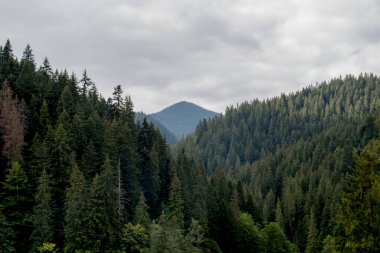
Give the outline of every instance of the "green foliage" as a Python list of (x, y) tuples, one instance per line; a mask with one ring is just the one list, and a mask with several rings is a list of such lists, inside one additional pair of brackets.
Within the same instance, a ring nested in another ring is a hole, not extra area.
[(245, 252), (250, 253), (257, 252), (261, 252), (261, 240), (258, 227), (255, 224), (250, 214), (246, 213), (241, 213), (239, 216), (239, 221), (237, 234), (238, 240), (238, 252)]
[(183, 229), (184, 227), (183, 205), (182, 193), (181, 182), (176, 173), (175, 172), (172, 178), (172, 179), (167, 208), (166, 217), (168, 223), (174, 228)]
[(287, 95), (283, 95), (262, 101), (256, 99), (250, 102), (245, 102), (236, 107), (228, 107), (223, 115), (219, 115), (211, 120), (208, 124), (204, 123), (198, 125), (195, 136), (191, 136), (179, 145), (186, 147), (188, 153), (194, 155), (204, 161), (208, 172), (213, 172), (216, 168), (235, 169), (235, 163), (251, 163), (276, 152), (278, 148), (286, 146), (300, 140), (306, 140), (312, 136), (324, 132), (339, 122), (357, 119), (374, 112), (380, 105), (379, 92), (380, 94), (379, 77), (372, 74), (364, 74), (357, 77), (348, 74), (345, 78), (332, 79), (329, 83), (325, 82), (318, 85), (305, 88), (300, 91)]
[(334, 238), (330, 235), (328, 235), (323, 241), (323, 247), (321, 253), (337, 253), (337, 251), (335, 251), (335, 242)]
[(199, 221), (192, 219), (187, 235), (185, 236), (186, 246), (186, 251), (189, 252), (204, 252), (201, 248), (205, 241), (204, 232), (204, 230)]
[(42, 252), (51, 252), (53, 253), (58, 252), (58, 249), (56, 249), (56, 245), (53, 243), (44, 242), (42, 246), (38, 248), (38, 252), (44, 253)]
[(143, 192), (141, 192), (140, 195), (139, 201), (137, 205), (135, 210), (134, 221), (135, 224), (140, 224), (146, 228), (148, 228), (150, 223), (150, 218), (148, 212), (149, 207), (146, 203), (146, 200)]
[(33, 222), (34, 229), (30, 238), (33, 243), (32, 249), (34, 250), (38, 247), (47, 242), (51, 242), (53, 238), (53, 233), (51, 227), (53, 220), (52, 206), (51, 191), (49, 184), (49, 177), (44, 169), (39, 179), (39, 183), (35, 197), (35, 205), (33, 208), (32, 222)]
[(15, 242), (14, 243), (15, 234), (12, 228), (6, 220), (6, 218), (0, 211), (0, 252), (8, 253), (9, 252), (14, 252), (15, 250), (14, 246)]
[(337, 216), (337, 223), (335, 240), (337, 249), (343, 252), (375, 252), (380, 250), (380, 178), (379, 174), (380, 170), (380, 140), (374, 140), (368, 144), (357, 161), (354, 172), (351, 178), (347, 189), (342, 200), (340, 211)]
[(149, 251), (149, 238), (148, 231), (146, 228), (139, 224), (134, 225), (130, 223), (124, 225), (122, 239), (122, 248), (125, 252), (132, 253), (148, 253)]
[[(19, 163), (17, 161), (12, 163), (12, 166), (7, 175), (4, 182), (2, 182), (2, 189), (0, 207), (0, 212), (2, 212), (7, 222), (11, 223), (13, 228), (18, 228), (15, 232), (15, 245), (16, 251), (23, 248), (29, 242), (24, 238), (29, 232), (28, 227), (24, 228), (23, 224), (28, 225), (30, 218), (30, 214), (24, 211), (30, 206), (30, 195), (28, 195), (29, 184), (28, 183), (28, 178), (25, 172)], [(6, 228), (5, 230), (5, 234), (12, 234), (12, 232)], [(21, 226), (24, 230), (19, 230)]]
[(107, 157), (102, 167), (102, 171), (100, 175), (96, 175), (91, 186), (91, 191), (89, 199), (90, 219), (90, 228), (96, 236), (99, 250), (104, 251), (108, 249), (118, 248), (121, 236), (121, 221), (119, 215), (119, 207), (118, 202), (119, 196), (116, 173), (110, 162), (109, 158)]
[[(174, 158), (163, 137), (152, 123), (144, 120), (136, 124), (130, 95), (124, 96), (120, 85), (115, 88), (114, 96), (107, 101), (99, 93), (86, 71), (80, 81), (66, 71), (53, 71), (47, 59), (37, 69), (31, 47), (27, 46), (20, 61), (14, 55), (9, 40), (0, 49), (0, 84), (2, 88), (0, 140), (0, 212), (0, 252), (35, 250), (44, 242), (52, 242), (67, 252), (109, 252), (122, 250), (123, 239), (127, 238), (128, 245), (141, 246), (137, 241), (144, 237), (142, 252), (148, 250), (146, 235), (149, 235), (149, 252), (274, 252), (294, 252), (296, 244), (300, 252), (334, 252), (333, 248), (345, 252), (362, 252), (377, 251), (379, 219), (378, 144), (380, 121), (377, 117), (379, 105), (379, 77), (369, 74), (339, 78), (289, 94), (262, 101), (257, 100), (227, 109), (224, 115), (219, 115), (210, 121), (202, 120), (194, 133), (172, 150)], [(132, 221), (126, 232), (123, 225)], [(357, 154), (362, 154), (355, 165)]]
[(311, 213), (309, 220), (308, 227), (307, 243), (306, 248), (306, 253), (310, 253), (319, 252), (318, 247), (318, 231), (316, 227), (316, 223), (314, 213)]
[(260, 236), (261, 234), (263, 249), (262, 247), (262, 252), (292, 252), (296, 252), (294, 245), (291, 244), (287, 239), (285, 235), (277, 223), (271, 223), (267, 224), (260, 232)]
[(89, 194), (86, 188), (85, 180), (83, 174), (77, 166), (75, 165), (72, 170), (70, 177), (70, 185), (66, 191), (66, 200), (65, 231), (65, 252), (73, 252), (76, 250), (84, 250), (93, 249), (92, 240), (94, 240), (95, 235), (89, 226), (90, 221), (88, 216), (90, 211), (88, 201)]

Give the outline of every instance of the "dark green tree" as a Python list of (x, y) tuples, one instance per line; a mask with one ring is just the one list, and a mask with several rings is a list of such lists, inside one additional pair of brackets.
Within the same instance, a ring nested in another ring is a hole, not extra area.
[(306, 251), (304, 252), (308, 253), (312, 253), (319, 252), (318, 241), (318, 231), (316, 225), (315, 217), (313, 211), (310, 215), (309, 219), (308, 230), (307, 240)]
[(376, 252), (380, 250), (380, 175), (380, 140), (376, 140), (369, 143), (356, 162), (354, 173), (349, 181), (349, 185), (343, 197), (337, 218), (336, 234), (335, 238), (337, 250), (344, 252)]
[(31, 232), (28, 226), (30, 219), (30, 215), (29, 211), (31, 206), (31, 197), (28, 193), (29, 187), (28, 178), (25, 172), (19, 163), (17, 161), (12, 163), (12, 166), (7, 175), (4, 182), (2, 182), (2, 189), (0, 205), (0, 212), (3, 213), (7, 221), (11, 224), (13, 229), (15, 233), (15, 245), (16, 251), (22, 251), (28, 244), (28, 240), (25, 240), (25, 238), (29, 238)]
[(75, 252), (75, 250), (88, 250), (93, 249), (94, 245), (93, 244), (96, 234), (89, 229), (89, 220), (88, 195), (88, 191), (86, 187), (86, 182), (83, 174), (77, 166), (75, 165), (72, 169), (70, 177), (70, 185), (66, 191), (66, 199), (65, 230), (65, 252)]
[(146, 200), (143, 192), (140, 192), (140, 196), (139, 201), (136, 206), (134, 216), (134, 223), (136, 224), (140, 224), (146, 228), (148, 228), (150, 223), (150, 218), (148, 213), (149, 207), (146, 203)]
[(103, 165), (101, 174), (95, 176), (92, 184), (90, 196), (90, 201), (89, 205), (91, 210), (90, 217), (91, 228), (96, 236), (96, 242), (93, 244), (102, 252), (112, 249), (116, 250), (121, 245), (119, 245), (122, 229), (119, 214), (119, 205), (118, 201), (119, 197), (117, 175), (115, 170), (112, 166), (108, 157), (106, 157)]
[(14, 240), (15, 234), (13, 230), (11, 225), (7, 222), (6, 218), (0, 211), (0, 252), (8, 253), (9, 252), (15, 252), (15, 248), (14, 246), (15, 242)]
[(51, 191), (49, 183), (49, 177), (45, 169), (40, 176), (36, 195), (35, 196), (35, 205), (33, 208), (32, 220), (34, 228), (30, 238), (33, 243), (31, 251), (35, 251), (38, 247), (42, 247), (43, 243), (52, 242), (53, 239), (52, 224), (53, 215), (51, 205), (52, 207)]

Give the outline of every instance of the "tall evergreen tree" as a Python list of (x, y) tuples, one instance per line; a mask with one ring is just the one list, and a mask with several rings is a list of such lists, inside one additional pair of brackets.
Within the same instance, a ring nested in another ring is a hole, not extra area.
[(121, 227), (120, 219), (118, 210), (119, 210), (118, 200), (119, 198), (118, 192), (117, 177), (115, 170), (112, 166), (108, 157), (107, 156), (103, 165), (101, 174), (95, 176), (91, 189), (90, 199), (91, 219), (91, 228), (97, 238), (95, 245), (102, 252), (111, 249), (115, 250), (121, 245), (117, 245), (120, 241), (122, 228)]
[(14, 240), (15, 234), (11, 226), (7, 221), (5, 216), (0, 212), (0, 252), (8, 253), (11, 252), (15, 252), (14, 244), (15, 244)]
[(52, 207), (51, 191), (49, 183), (49, 177), (45, 169), (40, 176), (36, 195), (35, 196), (35, 205), (33, 208), (32, 220), (34, 228), (30, 239), (33, 243), (32, 247), (32, 251), (35, 251), (39, 247), (43, 246), (43, 243), (52, 242), (53, 239), (52, 224), (53, 215), (51, 205)]
[(307, 240), (306, 251), (304, 252), (309, 253), (314, 253), (319, 252), (318, 247), (318, 231), (316, 227), (316, 223), (314, 214), (313, 211), (310, 215), (309, 219), (308, 230)]
[(89, 228), (89, 220), (88, 197), (88, 192), (86, 188), (86, 182), (83, 174), (77, 166), (75, 165), (72, 170), (70, 177), (70, 185), (67, 189), (66, 198), (65, 230), (65, 252), (74, 252), (77, 250), (90, 250), (93, 246), (93, 242), (95, 234)]
[(140, 196), (139, 201), (136, 207), (134, 217), (134, 223), (136, 224), (140, 224), (146, 228), (148, 228), (150, 223), (150, 218), (148, 213), (149, 207), (146, 203), (146, 200), (143, 192), (140, 192)]
[(348, 188), (342, 200), (340, 211), (337, 216), (336, 238), (335, 236), (337, 250), (344, 252), (376, 252), (380, 250), (380, 178), (379, 174), (380, 170), (380, 140), (376, 140), (369, 143), (357, 161), (354, 173), (350, 180)]
[(30, 215), (29, 211), (31, 204), (30, 197), (28, 193), (29, 189), (28, 177), (23, 169), (17, 161), (12, 163), (12, 166), (7, 175), (4, 182), (2, 182), (2, 190), (0, 202), (0, 212), (2, 212), (9, 223), (12, 224), (12, 227), (16, 233), (15, 241), (15, 245), (16, 251), (22, 252), (28, 244), (28, 240), (24, 239), (29, 237), (31, 232), (28, 226), (29, 225)]

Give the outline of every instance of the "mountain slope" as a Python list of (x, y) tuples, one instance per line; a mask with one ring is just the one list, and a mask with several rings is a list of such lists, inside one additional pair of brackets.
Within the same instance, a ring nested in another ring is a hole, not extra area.
[(197, 105), (187, 102), (183, 101), (170, 106), (159, 112), (148, 115), (153, 119), (157, 121), (164, 126), (170, 131), (175, 134), (178, 140), (193, 132), (199, 122), (204, 119), (210, 119), (217, 115), (217, 113), (203, 108)]
[(336, 124), (362, 118), (380, 108), (380, 78), (370, 73), (356, 77), (350, 75), (344, 78), (333, 79), (329, 83), (324, 82), (319, 85), (309, 87), (295, 93), (280, 96), (263, 101), (255, 100), (251, 102), (245, 102), (236, 108), (232, 107), (227, 108), (225, 114), (215, 117), (208, 123), (204, 122), (197, 127), (195, 135), (187, 139), (181, 144), (187, 147), (189, 153), (196, 154), (204, 160), (207, 169), (210, 173), (217, 168), (232, 169), (244, 163), (251, 163), (274, 152), (279, 148), (285, 147), (300, 140), (310, 138), (332, 127)]
[(155, 128), (159, 130), (161, 134), (165, 137), (166, 142), (171, 145), (176, 143), (177, 141), (177, 139), (175, 135), (169, 130), (159, 122), (148, 115), (142, 112), (137, 112), (135, 116), (137, 121), (142, 122), (143, 122), (144, 118), (145, 118), (155, 126)]
[[(179, 143), (177, 152), (183, 148), (194, 157), (202, 160), (209, 174), (214, 176), (224, 170), (238, 186), (236, 191), (246, 193), (239, 206), (244, 209), (244, 203), (250, 201), (254, 207), (251, 212), (249, 208), (244, 210), (251, 213), (256, 222), (265, 224), (276, 221), (290, 240), (297, 245), (300, 253), (312, 248), (316, 252), (321, 252), (324, 245), (324, 239), (333, 236), (344, 238), (336, 224), (338, 219), (341, 201), (349, 184), (347, 181), (356, 166), (355, 159), (361, 154), (364, 147), (380, 135), (380, 119), (378, 109), (380, 105), (380, 77), (370, 74), (366, 74), (356, 77), (351, 75), (306, 88), (301, 91), (262, 101), (255, 100), (236, 107), (227, 108), (226, 113), (218, 116), (209, 122), (199, 124), (194, 134)], [(368, 229), (364, 223), (364, 230)]]

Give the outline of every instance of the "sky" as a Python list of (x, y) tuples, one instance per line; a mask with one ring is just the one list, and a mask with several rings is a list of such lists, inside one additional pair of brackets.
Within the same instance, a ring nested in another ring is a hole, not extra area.
[(15, 55), (20, 58), (25, 47), (29, 43), (33, 50), (37, 64), (42, 64), (43, 57), (48, 57), (53, 69), (66, 69), (80, 77), (85, 69), (105, 98), (111, 96), (114, 86), (121, 84), (125, 94), (131, 95), (136, 111), (153, 113), (179, 101), (188, 101), (217, 112), (223, 112), (226, 107), (258, 98), (264, 99), (285, 93), (294, 92), (306, 86), (348, 74), (373, 73), (378, 75), (380, 71), (380, 0), (330, 0), (326, 1), (306, 0), (21, 0), (0, 0), (0, 42), (3, 46), (6, 39), (10, 39)]

